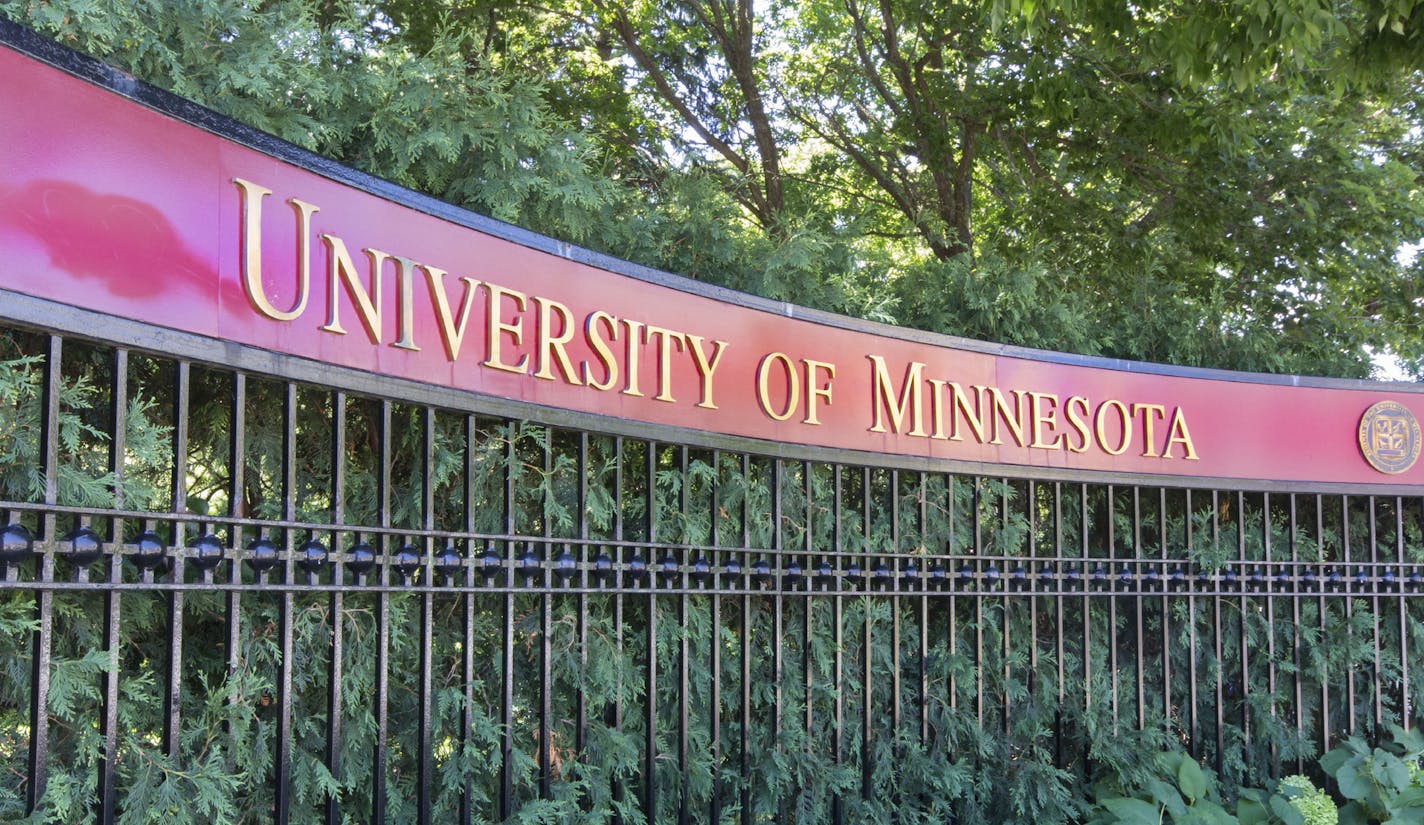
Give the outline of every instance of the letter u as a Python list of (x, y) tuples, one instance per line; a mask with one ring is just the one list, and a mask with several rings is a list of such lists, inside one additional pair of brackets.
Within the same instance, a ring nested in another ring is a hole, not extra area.
[(243, 199), (242, 214), (242, 267), (244, 289), (249, 300), (260, 313), (275, 320), (292, 321), (301, 315), (308, 301), (310, 278), (310, 235), (311, 215), (320, 210), (314, 205), (294, 198), (289, 200), (296, 216), (297, 248), (297, 298), (291, 309), (283, 311), (274, 306), (266, 294), (262, 282), (261, 224), (262, 202), (272, 191), (255, 183), (239, 178), (232, 178), (233, 182), (241, 191)]

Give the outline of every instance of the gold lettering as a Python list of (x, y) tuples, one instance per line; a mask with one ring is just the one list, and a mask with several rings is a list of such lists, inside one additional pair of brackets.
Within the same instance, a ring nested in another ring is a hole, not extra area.
[(1131, 408), (1134, 417), (1140, 410), (1142, 414), (1144, 441), (1143, 457), (1158, 457), (1155, 444), (1155, 419), (1160, 420), (1165, 418), (1166, 412), (1162, 405), (1134, 403)]
[(888, 372), (884, 358), (877, 355), (867, 355), (874, 365), (874, 388), (872, 392), (873, 423), (870, 432), (886, 432), (882, 411), (889, 411), (893, 419), (894, 431), (898, 433), (902, 429), (906, 413), (910, 413), (912, 425), (909, 435), (920, 436), (926, 435), (923, 429), (923, 411), (921, 401), (921, 377), (925, 364), (913, 361), (906, 369), (905, 381), (896, 400), (893, 390), (893, 383)]
[(949, 386), (951, 394), (951, 431), (950, 440), (957, 441), (964, 440), (959, 432), (958, 422), (961, 412), (975, 434), (976, 440), (981, 444), (985, 442), (985, 434), (984, 419), (982, 413), (982, 392), (984, 388), (976, 385), (971, 387), (975, 392), (975, 412), (970, 412), (967, 403), (967, 395), (959, 384), (950, 381)]
[(720, 340), (714, 340), (715, 347), (710, 360), (703, 350), (704, 339), (700, 336), (688, 334), (686, 337), (689, 344), (688, 348), (692, 355), (701, 380), (701, 399), (696, 406), (711, 409), (718, 409), (713, 400), (713, 375), (728, 343)]
[[(1031, 447), (1036, 448), (1055, 450), (1061, 450), (1064, 439), (1062, 434), (1057, 432), (1057, 410), (1059, 399), (1056, 394), (1048, 393), (1030, 392), (1032, 417), (1033, 421)], [(1046, 424), (1054, 431), (1053, 441), (1045, 442), (1042, 437), (1043, 432), (1042, 428)], [(1041, 405), (1043, 401), (1049, 402), (1046, 412)]]
[[(391, 346), (412, 351), (421, 350), (413, 341), (414, 328), (413, 313), (414, 269), (420, 264), (410, 259), (394, 255), (397, 266), (398, 314), (398, 339)], [(369, 254), (373, 250), (367, 250)]]
[(944, 379), (926, 379), (931, 388), (930, 399), (930, 404), (932, 423), (932, 429), (930, 435), (932, 439), (948, 440), (948, 436), (944, 433), (943, 395), (948, 383)]
[(1181, 443), (1184, 449), (1184, 460), (1199, 460), (1183, 414), (1180, 407), (1175, 407), (1173, 411), (1169, 427), (1169, 435), (1163, 455), (1164, 458), (1172, 458), (1172, 448), (1174, 444)]
[(657, 353), (658, 359), (658, 391), (653, 400), (671, 403), (675, 401), (671, 393), (672, 348), (675, 345), (679, 351), (684, 350), (685, 334), (660, 327), (650, 325), (645, 330), (646, 339), (650, 344), (655, 337), (658, 341)]
[(509, 364), (504, 361), (502, 348), (503, 336), (508, 335), (516, 348), (522, 344), (523, 336), (522, 314), (513, 324), (503, 321), (503, 298), (507, 296), (513, 300), (518, 312), (523, 313), (527, 306), (527, 298), (523, 293), (486, 282), (484, 285), (489, 295), (489, 305), (487, 327), (487, 357), (483, 365), (492, 368), (514, 373), (527, 372), (528, 354), (524, 354), (516, 364)]
[[(799, 403), (799, 380), (789, 357), (779, 352), (772, 352), (762, 358), (757, 369), (758, 401), (764, 413), (776, 421), (785, 421), (793, 415)], [(768, 383), (768, 366), (774, 361), (780, 362), (786, 376), (787, 394), (785, 409), (778, 413), (771, 408)]]
[(642, 341), (641, 331), (645, 325), (641, 322), (623, 319), (628, 331), (626, 350), (626, 360), (627, 378), (625, 387), (622, 394), (639, 397), (644, 395), (639, 389), (639, 359)]
[(464, 294), (458, 314), (452, 317), (449, 303), (444, 286), (443, 279), (447, 272), (427, 265), (422, 265), (432, 297), (444, 347), (448, 358), (452, 362), (457, 359), (468, 322), (476, 291), (481, 282), (469, 276), (463, 276), (459, 279), (465, 286)]
[(616, 319), (609, 313), (599, 310), (588, 315), (585, 321), (585, 337), (605, 371), (604, 381), (593, 381), (589, 361), (582, 362), (582, 378), (585, 384), (601, 391), (606, 391), (612, 388), (616, 382), (618, 374), (618, 366), (609, 345), (609, 339), (605, 339), (601, 333), (600, 324), (606, 324), (610, 337), (616, 338), (617, 332)]
[(1090, 435), (1087, 422), (1089, 414), (1089, 402), (1084, 396), (1071, 396), (1064, 407), (1070, 426), (1079, 437), (1079, 441), (1076, 445), (1070, 442), (1066, 444), (1068, 450), (1077, 453), (1083, 453), (1087, 451), (1090, 443)]
[(1011, 417), (1008, 403), (1001, 391), (996, 387), (989, 387), (993, 406), (993, 410), (991, 414), (992, 432), (993, 436), (989, 444), (1003, 444), (998, 423), (1001, 419), (1007, 424), (1015, 442), (1020, 446), (1024, 446), (1024, 439), (1022, 415), (1023, 401), (1027, 393), (1020, 390), (1011, 391), (1015, 398), (1015, 403)]
[(339, 321), (339, 286), (344, 283), (348, 294), (357, 310), (363, 325), (372, 343), (380, 343), (382, 332), (382, 313), (384, 261), (391, 257), (386, 253), (371, 249), (364, 250), (370, 259), (371, 286), (370, 291), (357, 279), (354, 263), (343, 240), (328, 234), (321, 234), (320, 239), (327, 246), (329, 263), (328, 318), (321, 330), (344, 335), (346, 331)]
[[(836, 365), (811, 359), (802, 359), (806, 368), (807, 398), (808, 406), (807, 415), (803, 422), (812, 425), (821, 425), (818, 416), (818, 401), (823, 399), (828, 406), (832, 404), (832, 388), (836, 370)], [(818, 373), (824, 369), (826, 376), (826, 386), (820, 386)]]
[[(1094, 415), (1094, 427), (1099, 447), (1109, 454), (1114, 456), (1119, 455), (1126, 451), (1130, 445), (1132, 440), (1131, 419), (1128, 409), (1121, 401), (1110, 399), (1100, 404)], [(1109, 448), (1105, 428), (1105, 411), (1110, 407), (1116, 408), (1120, 419), (1121, 427), (1121, 440), (1116, 448)]]
[[(536, 332), (536, 362), (538, 367), (533, 377), (551, 380), (555, 378), (552, 367), (556, 361), (566, 383), (577, 385), (581, 384), (565, 348), (575, 333), (575, 328), (571, 312), (565, 304), (535, 295), (533, 299), (539, 311), (538, 326)], [(551, 334), (555, 315), (559, 316), (560, 332), (557, 336)]]
[(291, 321), (300, 316), (307, 305), (310, 281), (310, 227), (312, 214), (320, 210), (314, 205), (294, 198), (287, 201), (293, 208), (296, 217), (297, 265), (297, 296), (290, 310), (278, 310), (265, 293), (262, 278), (261, 221), (262, 199), (273, 192), (255, 183), (239, 178), (233, 178), (232, 182), (241, 190), (243, 200), (242, 211), (242, 242), (241, 265), (244, 289), (249, 301), (262, 314), (277, 321)]

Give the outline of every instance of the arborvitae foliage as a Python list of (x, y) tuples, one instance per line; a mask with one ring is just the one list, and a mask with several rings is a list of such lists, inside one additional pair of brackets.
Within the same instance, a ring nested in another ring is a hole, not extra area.
[[(1218, 777), (1225, 796), (1315, 764), (1322, 721), (1337, 735), (1400, 720), (1401, 665), (1407, 665), (1411, 707), (1423, 701), (1416, 651), (1424, 629), (1403, 599), (1110, 595), (1123, 560), (1188, 559), (1162, 577), (1197, 577), (1234, 560), (1369, 560), (1371, 551), (1421, 560), (1420, 523), (1406, 501), (1377, 501), (1373, 524), (1363, 498), (1300, 498), (1293, 522), (1286, 497), (1134, 488), (1044, 484), (784, 461), (570, 432), (346, 395), (342, 500), (334, 499), (333, 392), (250, 377), (241, 414), (243, 484), (232, 484), (233, 374), (214, 368), (191, 368), (185, 511), (212, 519), (184, 529), (171, 522), (175, 364), (135, 354), (129, 358), (121, 500), (111, 472), (113, 353), (67, 341), (61, 377), (59, 502), (98, 508), (90, 523), (104, 536), (153, 529), (171, 546), (210, 530), (229, 548), (263, 536), (294, 547), (312, 536), (342, 549), (364, 539), (390, 552), (409, 541), (422, 556), (452, 546), (476, 556), (498, 535), (526, 537), (517, 547), (495, 540), (496, 553), (560, 554), (565, 539), (592, 539), (585, 552), (656, 561), (668, 546), (692, 560), (813, 564), (829, 552), (850, 553), (871, 578), (930, 554), (948, 553), (950, 586), (935, 597), (720, 595), (695, 595), (456, 592), (431, 595), (433, 810), (447, 820), (467, 787), (482, 822), (495, 818), (501, 747), (509, 736), (518, 822), (641, 822), (650, 698), (654, 728), (657, 822), (674, 820), (684, 788), (696, 821), (706, 821), (714, 791), (729, 822), (746, 802), (759, 818), (826, 823), (838, 801), (848, 822), (1080, 822), (1095, 799), (1092, 787), (1149, 788), (1157, 753), (1187, 748)], [(178, 757), (167, 757), (161, 745), (171, 602), (163, 591), (122, 592), (117, 788), (122, 822), (266, 822), (272, 812), (282, 594), (258, 589), (185, 593)], [(348, 591), (293, 594), (293, 821), (316, 821), (328, 793), (355, 822), (371, 805), (380, 600), (387, 601), (388, 820), (414, 817), (422, 595)], [(96, 726), (107, 665), (102, 594), (55, 597), (49, 790), (35, 821), (74, 822), (93, 806), (102, 739)], [(10, 587), (0, 600), (0, 770), (25, 776), (33, 595)], [(37, 467), (44, 338), (12, 333), (0, 371), (0, 453), (18, 457), (9, 468)], [(1033, 597), (1012, 592), (1054, 553), (1085, 559), (1073, 566), (1092, 591)], [(334, 625), (343, 633), (340, 760), (333, 776), (325, 760), (330, 655)], [(548, 798), (538, 797), (539, 687), (547, 608), (553, 781)], [(6, 473), (0, 500), (35, 502), (42, 492), (32, 471)], [(292, 513), (285, 513), (282, 460), (289, 393), (294, 405)], [(506, 729), (500, 679), (505, 629), (512, 634), (513, 700)], [(947, 595), (963, 569), (1004, 584), (985, 595)], [(23, 814), (22, 783), (0, 786), (0, 820)], [(230, 610), (238, 617), (238, 647), (230, 661)], [(740, 774), (744, 712), (750, 774)], [(575, 720), (581, 700), (587, 722), (580, 751)], [(677, 735), (686, 702), (686, 764)], [(109, 509), (153, 514), (113, 521)], [(312, 526), (294, 530), (264, 522), (289, 520)], [(88, 572), (106, 578), (107, 558)]]

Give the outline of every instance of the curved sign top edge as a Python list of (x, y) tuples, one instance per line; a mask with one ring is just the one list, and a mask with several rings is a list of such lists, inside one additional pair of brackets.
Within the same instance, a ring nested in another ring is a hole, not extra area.
[(529, 404), (764, 441), (1002, 466), (1152, 476), (1388, 486), (1424, 484), (1417, 432), (1424, 401), (1418, 386), (1198, 370), (1037, 352), (862, 322), (729, 292), (579, 249), (422, 197), (345, 168), (300, 162), (307, 154), (288, 146), (279, 153), (211, 128), (219, 117), (185, 101), (177, 114), (136, 102), (123, 93), (25, 51), (12, 23), (0, 26), (0, 106), (12, 114), (0, 126), (0, 288), (216, 339)]

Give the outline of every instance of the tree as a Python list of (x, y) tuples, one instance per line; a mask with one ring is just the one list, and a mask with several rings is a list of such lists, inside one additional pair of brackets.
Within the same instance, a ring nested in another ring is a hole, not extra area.
[(383, 0), (350, 15), (310, 0), (174, 8), (138, 0), (95, 13), (81, 0), (43, 3), (8, 0), (0, 8), (167, 87), (340, 160), (463, 205), (650, 265), (792, 302), (974, 337), (1115, 356), (1257, 370), (1364, 376), (1382, 351), (1424, 375), (1419, 261), (1399, 253), (1424, 239), (1418, 25), (1417, 0), (1230, 5), (934, 0), (662, 0), (625, 4), (588, 0), (529, 5), (476, 0)]
[[(1424, 236), (1424, 214), (1418, 182), (1420, 78), (1406, 57), (1419, 39), (1407, 25), (1419, 7), (1407, 1), (1355, 7), (1265, 2), (1198, 13), (1183, 5), (1052, 4), (806, 0), (731, 7), (670, 0), (627, 8), (598, 6), (567, 18), (601, 44), (604, 62), (628, 67), (619, 101), (626, 112), (629, 89), (663, 121), (662, 145), (645, 145), (646, 158), (662, 167), (655, 188), (677, 173), (709, 169), (756, 223), (782, 237), (793, 223), (849, 243), (868, 280), (884, 279), (896, 296), (895, 319), (915, 326), (1124, 356), (1261, 370), (1365, 374), (1372, 351), (1389, 351), (1418, 366), (1417, 281), (1398, 251)], [(992, 319), (946, 302), (958, 273), (991, 280), (989, 290), (1039, 270), (1069, 297), (1050, 302), (1050, 312)], [(1040, 334), (1044, 319), (1065, 330), (1057, 338)], [(607, 150), (627, 135), (616, 131), (603, 141)], [(970, 268), (943, 266), (967, 253)]]

